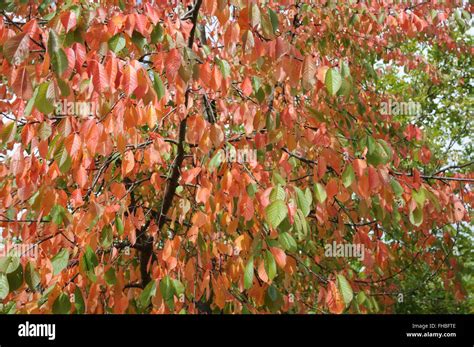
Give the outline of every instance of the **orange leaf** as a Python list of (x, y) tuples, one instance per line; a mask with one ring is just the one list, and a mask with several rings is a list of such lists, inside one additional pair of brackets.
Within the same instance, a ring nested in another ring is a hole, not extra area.
[(127, 96), (131, 96), (137, 87), (138, 86), (137, 79), (137, 72), (135, 68), (131, 65), (127, 64), (124, 69), (123, 73), (122, 82), (122, 87)]
[(182, 179), (185, 184), (190, 184), (194, 179), (201, 171), (201, 168), (197, 167), (197, 168), (190, 169), (183, 172), (182, 175)]
[(339, 292), (337, 288), (337, 286), (334, 281), (329, 281), (327, 290), (326, 303), (331, 313), (339, 314), (343, 312), (345, 307), (342, 296)]
[(20, 98), (26, 100), (32, 97), (32, 86), (29, 74), (25, 67), (21, 67), (12, 71), (12, 77), (13, 81), (12, 85), (11, 85), (16, 95)]
[(285, 268), (286, 264), (287, 257), (285, 253), (282, 249), (275, 247), (270, 247), (270, 250), (273, 255), (278, 266), (283, 269)]
[(465, 212), (465, 208), (462, 202), (460, 201), (456, 201), (454, 204), (454, 212), (455, 220), (458, 222), (462, 220), (464, 216)]
[(70, 31), (70, 30), (76, 26), (77, 21), (75, 13), (76, 12), (70, 11), (63, 13), (60, 18), (61, 22), (62, 23), (64, 27), (66, 32)]
[(365, 160), (359, 159), (355, 159), (353, 162), (353, 167), (355, 172), (358, 177), (361, 177), (364, 173), (365, 170), (367, 166)]
[(124, 177), (132, 171), (135, 165), (135, 160), (132, 151), (127, 151), (126, 153), (125, 151), (124, 157), (122, 163), (122, 174)]
[(242, 83), (241, 86), (242, 91), (245, 96), (250, 96), (252, 92), (253, 91), (251, 82), (249, 78), (247, 76)]
[(166, 58), (165, 65), (165, 67), (166, 75), (169, 81), (174, 81), (177, 75), (179, 69), (181, 65), (181, 56), (178, 50), (179, 49), (173, 48), (175, 49), (171, 49)]

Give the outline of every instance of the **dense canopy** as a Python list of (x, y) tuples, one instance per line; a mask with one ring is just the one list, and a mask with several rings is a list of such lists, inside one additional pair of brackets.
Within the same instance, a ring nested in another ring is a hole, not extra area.
[[(0, 238), (5, 245), (29, 245), (21, 254), (7, 253), (0, 260), (0, 296), (2, 312), (35, 313), (266, 313), (372, 313), (397, 311), (429, 282), (453, 312), (466, 300), (465, 251), (473, 249), (470, 216), (473, 200), (472, 151), (462, 152), (472, 133), (472, 104), (465, 92), (472, 89), (472, 4), (456, 1), (197, 0), (193, 1), (50, 1), (4, 0), (0, 6)], [(347, 246), (338, 255), (338, 245)], [(349, 255), (347, 250), (363, 252)]]

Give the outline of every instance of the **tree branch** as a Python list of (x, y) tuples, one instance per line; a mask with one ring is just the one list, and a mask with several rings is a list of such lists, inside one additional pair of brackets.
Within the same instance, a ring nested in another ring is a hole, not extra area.
[[(172, 167), (172, 172), (165, 190), (161, 211), (159, 214), (157, 224), (160, 231), (166, 221), (166, 216), (172, 204), (173, 200), (180, 176), (180, 169), (184, 159), (184, 147), (187, 124), (187, 117), (186, 115), (179, 125), (179, 132), (177, 148), (177, 154)], [(146, 236), (146, 230), (151, 222), (149, 220), (141, 229), (137, 236), (145, 239), (142, 245), (144, 248), (140, 253), (140, 264), (142, 279), (142, 284), (144, 288), (151, 279), (147, 268), (149, 260), (152, 254), (153, 243)], [(202, 0), (197, 0), (192, 10), (191, 20), (193, 25), (190, 34), (188, 41), (188, 48), (192, 49), (196, 29), (196, 25), (200, 8), (202, 4)], [(189, 85), (185, 94), (185, 106), (187, 110), (189, 104), (190, 90)]]

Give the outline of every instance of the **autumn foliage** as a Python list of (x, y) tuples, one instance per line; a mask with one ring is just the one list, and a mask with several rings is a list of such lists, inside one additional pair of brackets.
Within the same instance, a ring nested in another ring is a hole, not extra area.
[[(421, 69), (437, 80), (438, 72), (419, 56), (400, 51), (396, 45), (412, 39), (442, 47), (448, 55), (472, 50), (451, 38), (446, 24), (461, 5), (453, 1), (248, 1), (244, 0), (148, 1), (26, 1), (8, 0), (1, 6), (0, 29), (0, 228), (3, 242), (25, 244), (37, 249), (37, 256), (5, 256), (0, 259), (0, 294), (3, 310), (24, 313), (189, 313), (212, 312), (239, 313), (289, 312), (296, 313), (391, 312), (405, 271), (416, 262), (426, 263), (444, 281), (445, 289), (461, 301), (466, 294), (456, 275), (458, 264), (452, 251), (455, 235), (443, 227), (468, 222), (473, 193), (469, 186), (474, 176), (428, 170), (433, 159), (421, 129), (380, 112), (380, 104), (387, 98), (374, 87), (380, 71), (374, 68), (374, 61), (392, 62), (410, 69)], [(335, 243), (364, 245), (364, 259), (325, 256), (325, 245)]]

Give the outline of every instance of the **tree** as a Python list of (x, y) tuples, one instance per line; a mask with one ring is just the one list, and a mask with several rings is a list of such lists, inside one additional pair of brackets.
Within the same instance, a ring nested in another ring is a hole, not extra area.
[[(462, 62), (473, 53), (468, 41), (458, 38), (469, 27), (471, 4), (389, 1), (384, 4), (356, 1), (179, 1), (102, 1), (100, 5), (82, 1), (30, 2), (6, 0), (0, 21), (2, 116), (0, 126), (0, 226), (5, 244), (19, 243), (39, 251), (34, 258), (11, 252), (0, 259), (0, 295), (4, 312), (53, 313), (125, 313), (214, 312), (237, 313), (286, 312), (294, 313), (391, 312), (400, 305), (397, 297), (414, 293), (413, 279), (422, 270), (422, 280), (442, 283), (445, 295), (462, 302), (467, 294), (459, 275), (463, 260), (455, 246), (461, 229), (469, 228), (474, 176), (470, 164), (443, 161), (429, 130), (425, 131), (411, 118), (380, 111), (384, 102), (400, 102), (406, 89), (389, 68), (404, 67), (418, 77), (418, 85), (431, 86), (447, 100), (456, 94), (448, 88), (463, 90), (466, 80), (455, 88), (448, 81), (453, 75), (437, 62)], [(325, 249), (330, 245), (361, 246), (361, 257), (327, 256)], [(431, 60), (417, 54), (424, 45), (434, 52)], [(463, 238), (463, 243), (472, 244), (472, 238)]]

